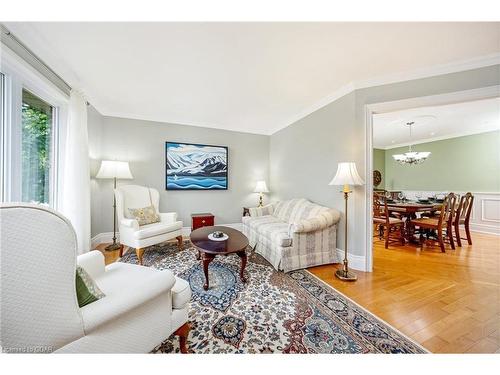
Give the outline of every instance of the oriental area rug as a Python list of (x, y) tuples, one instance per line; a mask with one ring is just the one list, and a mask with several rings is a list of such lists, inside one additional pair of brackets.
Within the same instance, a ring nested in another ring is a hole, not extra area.
[[(210, 289), (203, 290), (204, 276), (200, 261), (196, 260), (196, 251), (187, 240), (184, 250), (179, 250), (175, 244), (164, 244), (147, 248), (143, 260), (143, 264), (160, 270), (169, 269), (177, 276), (188, 281), (192, 290), (192, 298), (189, 311), (189, 320), (192, 328), (188, 340), (189, 349), (194, 353), (372, 353), (428, 353), (425, 349), (408, 338), (305, 270), (292, 271), (288, 273), (278, 272), (261, 256), (252, 252), (251, 248), (247, 249), (249, 257), (245, 272), (248, 282), (242, 283), (239, 277), (240, 259), (235, 255), (216, 257), (209, 267)], [(173, 336), (154, 349), (154, 353), (179, 353), (178, 338)], [(119, 261), (131, 263), (137, 263), (135, 252), (131, 249)]]

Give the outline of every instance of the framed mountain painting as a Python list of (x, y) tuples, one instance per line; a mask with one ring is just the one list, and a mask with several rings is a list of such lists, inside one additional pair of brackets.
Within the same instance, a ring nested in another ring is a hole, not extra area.
[(166, 142), (165, 146), (166, 166), (166, 190), (227, 190), (228, 186), (228, 148), (224, 146), (218, 146), (173, 142)]

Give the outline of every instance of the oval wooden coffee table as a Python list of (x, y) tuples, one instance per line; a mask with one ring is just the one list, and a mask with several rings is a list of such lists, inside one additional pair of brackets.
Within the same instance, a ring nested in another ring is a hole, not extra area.
[[(239, 231), (232, 228), (221, 226), (209, 226), (205, 227), (199, 228), (191, 232), (190, 239), (192, 243), (198, 251), (198, 259), (202, 258), (203, 267), (205, 278), (204, 290), (208, 290), (209, 286), (208, 269), (210, 262), (214, 259), (216, 255), (227, 255), (235, 253), (241, 258), (240, 278), (243, 283), (247, 281), (244, 276), (244, 272), (247, 262), (246, 249), (249, 243), (247, 237)], [(215, 231), (220, 231), (226, 234), (229, 238), (223, 241), (216, 241), (208, 239), (208, 235)]]

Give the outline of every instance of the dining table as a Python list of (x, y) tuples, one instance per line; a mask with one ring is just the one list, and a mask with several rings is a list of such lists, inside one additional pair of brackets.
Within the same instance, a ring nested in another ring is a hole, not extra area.
[(414, 232), (413, 227), (411, 224), (412, 219), (416, 218), (418, 216), (416, 214), (420, 212), (432, 212), (439, 211), (442, 207), (443, 203), (441, 202), (431, 201), (423, 202), (408, 200), (397, 200), (391, 201), (387, 200), (387, 207), (390, 214), (397, 213), (405, 218), (405, 229), (406, 237), (405, 239), (409, 242), (418, 243), (418, 240), (414, 238)]

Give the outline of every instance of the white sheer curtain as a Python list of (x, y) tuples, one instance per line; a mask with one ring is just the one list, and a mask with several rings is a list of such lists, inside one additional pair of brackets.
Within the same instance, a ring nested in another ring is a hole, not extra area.
[(77, 234), (78, 246), (78, 253), (81, 254), (90, 250), (90, 177), (89, 154), (87, 122), (87, 108), (86, 101), (82, 93), (76, 90), (72, 90), (70, 96), (68, 112), (68, 120), (64, 148), (64, 167), (62, 179), (62, 189), (60, 210), (71, 222)]

